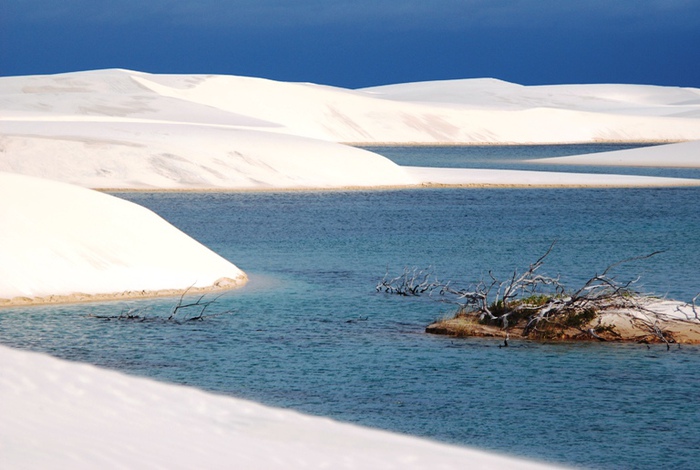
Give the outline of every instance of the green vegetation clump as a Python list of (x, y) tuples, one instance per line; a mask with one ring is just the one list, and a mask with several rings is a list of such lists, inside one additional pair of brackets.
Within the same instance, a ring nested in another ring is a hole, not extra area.
[(542, 294), (535, 294), (508, 302), (501, 299), (493, 302), (488, 306), (491, 316), (481, 316), (478, 308), (470, 313), (481, 317), (479, 323), (487, 325), (504, 326), (504, 320), (507, 319), (508, 323), (513, 326), (520, 324), (523, 320), (527, 320), (530, 316), (535, 314), (543, 307), (551, 302), (554, 297), (550, 295)]
[(458, 315), (465, 319), (471, 317), (481, 325), (497, 327), (506, 330), (518, 329), (523, 331), (523, 335), (543, 339), (552, 339), (575, 336), (588, 330), (588, 326), (595, 320), (599, 311), (592, 307), (582, 308), (573, 305), (566, 307), (567, 298), (560, 295), (535, 294), (507, 302), (502, 299), (491, 303), (486, 314), (478, 309), (472, 309), (468, 311), (461, 311)]

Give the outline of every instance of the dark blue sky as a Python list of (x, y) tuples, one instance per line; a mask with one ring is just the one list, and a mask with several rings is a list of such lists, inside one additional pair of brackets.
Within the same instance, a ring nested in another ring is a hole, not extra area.
[(493, 77), (524, 84), (583, 83), (633, 83), (700, 87), (700, 0), (239, 0), (0, 0), (0, 75), (26, 75), (118, 67), (158, 73), (208, 73), (256, 76), (280, 80), (307, 81), (353, 88), (374, 85), (425, 80), (479, 77)]

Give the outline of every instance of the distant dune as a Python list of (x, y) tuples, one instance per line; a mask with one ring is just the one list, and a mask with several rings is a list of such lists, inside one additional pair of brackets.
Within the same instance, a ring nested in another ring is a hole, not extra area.
[(687, 142), (650, 147), (646, 147), (610, 152), (603, 152), (591, 154), (530, 160), (534, 163), (565, 165), (627, 166), (640, 167), (664, 167), (687, 168), (700, 168), (700, 141)]
[[(429, 182), (376, 154), (338, 143), (470, 144), (644, 141), (661, 142), (700, 139), (700, 89), (627, 85), (572, 85), (528, 87), (492, 79), (473, 79), (416, 83), (353, 90), (303, 83), (288, 83), (248, 77), (196, 75), (159, 75), (116, 69), (43, 76), (0, 77), (0, 171), (43, 177), (93, 188), (168, 189), (245, 189), (398, 186), (455, 181), (455, 174), (432, 174)], [(479, 184), (462, 171), (459, 184)], [(542, 185), (556, 184), (562, 179), (546, 175)], [(502, 175), (502, 184), (511, 184), (506, 173)], [(578, 183), (588, 184), (583, 176)]]

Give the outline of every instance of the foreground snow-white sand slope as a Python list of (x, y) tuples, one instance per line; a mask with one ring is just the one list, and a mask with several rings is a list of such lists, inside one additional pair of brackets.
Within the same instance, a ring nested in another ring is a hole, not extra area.
[(92, 300), (97, 296), (137, 296), (189, 288), (221, 288), (234, 287), (245, 282), (246, 276), (240, 269), (183, 233), (149, 210), (124, 200), (73, 185), (14, 174), (0, 172), (0, 306), (7, 302)]
[[(618, 85), (597, 85), (528, 87), (490, 79), (477, 79), (405, 84), (358, 90), (350, 90), (304, 83), (289, 83), (246, 77), (190, 75), (156, 75), (125, 70), (104, 70), (56, 75), (0, 78), (0, 170), (42, 177), (95, 188), (244, 189), (403, 186), (426, 184), (485, 184), (563, 186), (571, 184), (560, 172), (530, 175), (524, 184), (515, 172), (430, 170), (429, 174), (400, 167), (374, 153), (343, 145), (338, 142), (392, 143), (542, 143), (628, 141), (671, 141), (700, 139), (700, 90), (688, 88)], [(578, 174), (575, 185), (635, 186), (689, 184), (693, 181), (604, 177)]]
[(275, 409), (239, 399), (211, 394), (191, 388), (166, 384), (56, 359), (40, 354), (0, 347), (0, 469), (134, 469), (153, 468), (176, 469), (398, 469), (546, 469), (546, 465), (359, 427), (281, 409)]

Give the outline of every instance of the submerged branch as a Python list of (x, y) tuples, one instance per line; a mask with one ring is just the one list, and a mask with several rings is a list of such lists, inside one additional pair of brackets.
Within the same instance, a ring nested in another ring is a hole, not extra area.
[[(218, 302), (218, 299), (224, 294), (220, 294), (211, 299), (205, 300), (206, 294), (200, 295), (196, 300), (185, 303), (185, 298), (192, 285), (182, 292), (176, 304), (172, 307), (168, 316), (158, 315), (146, 316), (146, 312), (148, 308), (144, 309), (133, 307), (124, 310), (118, 315), (103, 315), (89, 314), (88, 317), (109, 320), (123, 320), (143, 322), (147, 321), (173, 323), (179, 323), (204, 320), (206, 318), (233, 313), (232, 309), (222, 311), (205, 315), (205, 313), (210, 307)], [(188, 315), (184, 312), (192, 312), (194, 308), (194, 313)]]

